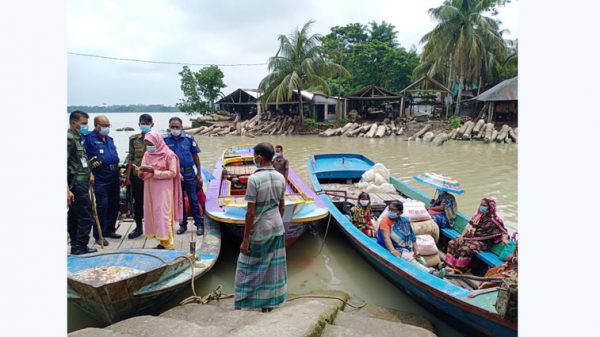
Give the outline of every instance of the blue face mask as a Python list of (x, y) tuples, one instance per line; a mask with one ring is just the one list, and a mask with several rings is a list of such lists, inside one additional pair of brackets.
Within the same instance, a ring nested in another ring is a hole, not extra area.
[(156, 150), (156, 146), (154, 145), (147, 145), (146, 148), (147, 151), (150, 152), (155, 152)]
[(107, 135), (110, 133), (110, 127), (101, 127), (99, 133), (106, 136)]
[(179, 137), (181, 134), (181, 130), (171, 130), (171, 132), (170, 132), (172, 136), (177, 137)]
[(391, 219), (396, 219), (398, 218), (398, 214), (395, 212), (388, 211), (387, 216)]
[(85, 135), (87, 134), (89, 129), (88, 130), (88, 125), (86, 124), (81, 124), (79, 128), (79, 130), (80, 134)]
[(486, 213), (487, 213), (488, 209), (488, 207), (480, 206), (479, 210), (481, 211), (479, 212)]
[(147, 125), (140, 125), (142, 124), (139, 125), (141, 132), (146, 133), (151, 131), (151, 126)]
[(257, 163), (255, 158), (253, 158), (253, 162), (256, 167), (259, 168), (261, 167), (259, 163)]
[(281, 157), (281, 153), (277, 153), (277, 151), (274, 155), (274, 157), (275, 159)]

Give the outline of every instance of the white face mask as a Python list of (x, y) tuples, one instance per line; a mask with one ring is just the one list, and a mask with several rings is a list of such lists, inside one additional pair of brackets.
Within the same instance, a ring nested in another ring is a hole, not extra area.
[(365, 207), (369, 204), (369, 200), (361, 199), (363, 200), (359, 200), (360, 205), (364, 207)]

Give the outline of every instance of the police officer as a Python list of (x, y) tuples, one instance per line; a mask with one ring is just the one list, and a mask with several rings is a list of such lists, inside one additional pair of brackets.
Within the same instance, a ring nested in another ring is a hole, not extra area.
[[(201, 171), (201, 164), (198, 154), (200, 150), (197, 144), (192, 136), (185, 134), (182, 130), (182, 120), (177, 117), (172, 117), (169, 121), (169, 126), (170, 132), (164, 139), (166, 144), (179, 158), (181, 173), (183, 177), (182, 184), (182, 193), (187, 193), (189, 203), (197, 230), (197, 235), (202, 235), (204, 231), (204, 224), (203, 219), (200, 215), (200, 207), (198, 203), (196, 187), (199, 182), (202, 182)], [(185, 207), (184, 206), (182, 221), (179, 228), (175, 233), (182, 234), (187, 231), (187, 216)], [(197, 168), (196, 174), (194, 171), (194, 166)]]
[[(94, 117), (94, 130), (85, 136), (84, 146), (95, 178), (94, 190), (96, 202), (97, 213), (102, 230), (103, 238), (113, 238), (118, 239), (123, 237), (116, 233), (115, 227), (118, 215), (120, 194), (120, 190), (119, 157), (113, 139), (109, 136), (110, 128), (110, 121), (106, 116), (101, 115)], [(93, 235), (97, 244), (100, 244), (97, 226), (93, 226)], [(104, 246), (108, 245), (108, 241), (104, 239)]]
[(125, 186), (132, 185), (133, 202), (134, 210), (134, 219), (136, 223), (136, 227), (132, 232), (128, 234), (128, 238), (131, 239), (138, 237), (143, 234), (143, 225), (142, 221), (143, 217), (143, 206), (144, 184), (137, 174), (131, 174), (133, 169), (133, 163), (137, 166), (141, 166), (141, 161), (146, 150), (146, 146), (144, 142), (144, 135), (151, 130), (154, 125), (152, 116), (148, 114), (140, 114), (138, 126), (142, 132), (134, 135), (129, 138), (128, 167), (127, 165)]
[(77, 110), (72, 112), (69, 117), (70, 127), (67, 132), (67, 202), (69, 207), (68, 214), (68, 231), (71, 241), (71, 254), (78, 255), (97, 252), (97, 250), (88, 247), (90, 229), (94, 226), (94, 221), (92, 215), (91, 203), (89, 193), (89, 187), (94, 185), (94, 177), (90, 169), (85, 149), (82, 143), (82, 134), (86, 134), (88, 130), (88, 123), (89, 115), (82, 111)]

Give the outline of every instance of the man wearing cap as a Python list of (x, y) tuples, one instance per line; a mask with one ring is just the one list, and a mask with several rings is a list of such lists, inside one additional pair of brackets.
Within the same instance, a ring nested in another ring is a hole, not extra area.
[[(119, 239), (121, 235), (116, 233), (116, 223), (118, 215), (120, 194), (120, 186), (119, 159), (116, 147), (114, 144), (113, 138), (109, 136), (110, 128), (110, 121), (106, 116), (101, 115), (94, 117), (94, 130), (85, 136), (84, 146), (95, 178), (94, 191), (96, 202), (97, 213), (103, 237)], [(93, 235), (97, 244), (100, 244), (97, 226), (93, 226)], [(104, 239), (104, 246), (108, 245), (108, 241)]]
[[(164, 139), (166, 144), (179, 158), (181, 173), (183, 177), (182, 182), (182, 193), (187, 194), (189, 203), (197, 230), (197, 235), (202, 235), (204, 231), (204, 221), (200, 214), (200, 207), (198, 201), (196, 188), (198, 183), (202, 183), (201, 168), (201, 164), (198, 154), (200, 150), (193, 137), (183, 132), (182, 127), (182, 120), (177, 117), (172, 117), (169, 121), (169, 125), (170, 133)], [(183, 207), (183, 215), (180, 227), (176, 232), (179, 236), (187, 231), (187, 219), (186, 208)], [(196, 172), (193, 171), (195, 166)]]
[(68, 212), (68, 231), (71, 243), (71, 254), (78, 255), (97, 252), (97, 250), (88, 247), (90, 229), (94, 224), (89, 193), (89, 187), (94, 185), (94, 177), (90, 170), (88, 161), (84, 146), (82, 144), (82, 134), (86, 134), (88, 129), (88, 121), (89, 115), (82, 111), (77, 110), (72, 112), (69, 117), (69, 122), (70, 126), (67, 132), (67, 202), (69, 207)]
[(144, 135), (151, 130), (154, 125), (152, 116), (148, 114), (142, 114), (139, 118), (139, 126), (141, 133), (133, 135), (129, 138), (128, 164), (126, 172), (125, 186), (132, 185), (133, 202), (134, 212), (134, 219), (136, 223), (136, 227), (132, 232), (128, 234), (128, 239), (133, 239), (143, 234), (143, 225), (142, 221), (143, 217), (143, 205), (144, 201), (143, 197), (144, 193), (144, 184), (137, 174), (131, 174), (133, 169), (133, 165), (140, 166), (144, 154), (146, 150), (146, 146), (144, 142)]

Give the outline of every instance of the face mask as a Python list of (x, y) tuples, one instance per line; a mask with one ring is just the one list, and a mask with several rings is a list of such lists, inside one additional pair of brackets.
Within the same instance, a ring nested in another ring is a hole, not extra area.
[(156, 146), (154, 145), (147, 145), (146, 148), (147, 151), (152, 152), (156, 151)]
[(487, 207), (481, 206), (480, 206), (479, 210), (481, 211), (479, 212), (486, 213), (487, 213), (488, 209)]
[(141, 132), (146, 133), (151, 131), (151, 126), (147, 125), (139, 125)]
[(86, 124), (81, 124), (79, 128), (79, 131), (82, 135), (86, 135), (88, 132), (88, 125)]
[(360, 205), (364, 207), (365, 207), (369, 204), (369, 200), (366, 200), (362, 199), (364, 200), (359, 200)]
[(110, 130), (110, 127), (101, 127), (100, 130), (100, 134), (105, 135), (105, 136), (109, 134)]
[(277, 153), (277, 151), (274, 155), (274, 158), (278, 158), (281, 157), (281, 153)]
[(387, 216), (391, 219), (396, 219), (398, 218), (398, 214), (394, 212), (389, 211), (387, 214)]
[(256, 167), (259, 168), (261, 167), (259, 163), (257, 163), (255, 158), (253, 158), (253, 162)]
[(177, 137), (179, 137), (181, 134), (181, 130), (171, 130), (171, 132), (170, 132), (172, 136)]

